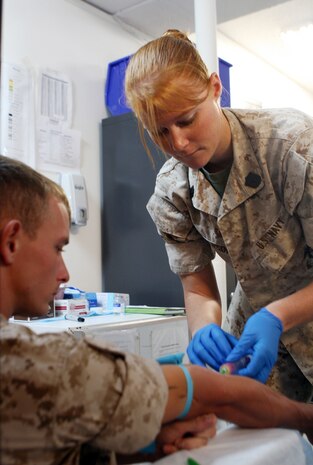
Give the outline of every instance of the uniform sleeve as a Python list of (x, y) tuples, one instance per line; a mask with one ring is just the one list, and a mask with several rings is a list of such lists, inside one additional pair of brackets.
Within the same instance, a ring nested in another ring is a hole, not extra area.
[(313, 129), (308, 129), (298, 138), (287, 155), (284, 161), (285, 180), (284, 187), (284, 199), (286, 207), (291, 215), (297, 215), (300, 220), (307, 245), (313, 249)]
[(184, 274), (199, 271), (205, 267), (214, 257), (214, 253), (209, 243), (205, 241), (194, 226), (191, 216), (190, 211), (194, 208), (191, 203), (188, 184), (186, 177), (185, 180), (182, 173), (160, 173), (157, 178), (155, 190), (147, 205), (147, 209), (156, 226), (158, 232), (165, 241), (170, 267), (173, 272), (179, 274)]
[(67, 355), (65, 366), (60, 379), (56, 421), (56, 433), (60, 442), (72, 438), (84, 442), (88, 441), (101, 449), (112, 450), (119, 453), (132, 453), (149, 444), (159, 432), (167, 399), (167, 386), (162, 371), (156, 362), (130, 354), (120, 352), (116, 349), (108, 347), (103, 341), (87, 336), (81, 343), (75, 344)]
[(40, 463), (66, 463), (59, 457), (70, 453), (79, 455), (81, 445), (88, 442), (105, 450), (123, 453), (131, 453), (150, 443), (159, 432), (168, 395), (168, 388), (162, 371), (158, 364), (152, 360), (121, 352), (117, 349), (94, 337), (87, 336), (79, 341), (68, 333), (36, 334), (24, 326), (15, 324), (8, 324), (1, 331), (0, 347), (1, 364), (2, 446), (9, 450), (23, 455), (41, 457)]

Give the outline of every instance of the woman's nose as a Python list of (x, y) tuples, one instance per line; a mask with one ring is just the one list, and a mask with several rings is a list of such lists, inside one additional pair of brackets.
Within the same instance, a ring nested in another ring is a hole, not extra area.
[(188, 138), (183, 128), (179, 128), (175, 127), (170, 129), (170, 139), (171, 145), (174, 150), (180, 151), (186, 148), (189, 142)]

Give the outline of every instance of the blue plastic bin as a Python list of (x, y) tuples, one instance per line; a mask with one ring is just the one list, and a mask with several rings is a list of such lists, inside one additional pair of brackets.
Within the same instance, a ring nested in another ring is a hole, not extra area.
[(232, 66), (231, 64), (220, 58), (218, 58), (219, 70), (219, 74), (223, 87), (223, 89), (221, 97), (221, 106), (224, 107), (230, 107), (231, 105), (230, 94), (230, 69)]
[(109, 63), (107, 73), (106, 83), (105, 90), (105, 103), (107, 108), (111, 115), (119, 115), (124, 113), (131, 112), (131, 109), (127, 106), (124, 91), (124, 84), (125, 74), (128, 63), (131, 56), (127, 56), (113, 62)]

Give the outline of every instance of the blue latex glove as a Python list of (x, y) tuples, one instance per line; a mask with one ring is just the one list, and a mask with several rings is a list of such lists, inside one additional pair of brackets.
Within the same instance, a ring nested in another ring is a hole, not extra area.
[(180, 353), (166, 355), (158, 358), (155, 360), (160, 364), (174, 364), (179, 365), (183, 363), (184, 352), (178, 352)]
[(216, 324), (212, 323), (202, 328), (196, 332), (187, 349), (187, 352), (190, 362), (204, 367), (208, 365), (218, 371), (221, 364), (224, 363), (228, 355), (238, 341), (235, 337), (224, 331)]
[(238, 371), (239, 375), (250, 377), (265, 383), (277, 359), (279, 341), (283, 330), (282, 321), (265, 308), (261, 308), (257, 313), (250, 317), (245, 325), (243, 332), (236, 346), (228, 356), (225, 362), (234, 362), (249, 354), (253, 354), (251, 360), (247, 367)]

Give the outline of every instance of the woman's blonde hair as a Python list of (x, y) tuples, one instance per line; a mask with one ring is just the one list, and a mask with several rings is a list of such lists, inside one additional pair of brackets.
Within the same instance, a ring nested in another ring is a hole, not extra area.
[(154, 142), (164, 151), (163, 144), (158, 132), (157, 121), (160, 114), (171, 111), (180, 112), (187, 112), (203, 101), (204, 91), (209, 91), (209, 74), (206, 66), (192, 42), (188, 38), (186, 34), (177, 30), (168, 30), (159, 38), (151, 41), (142, 47), (131, 57), (126, 71), (125, 82), (125, 93), (128, 104), (132, 109), (138, 119), (140, 132), (147, 152), (151, 156), (150, 152), (144, 139), (144, 128), (146, 128)]

